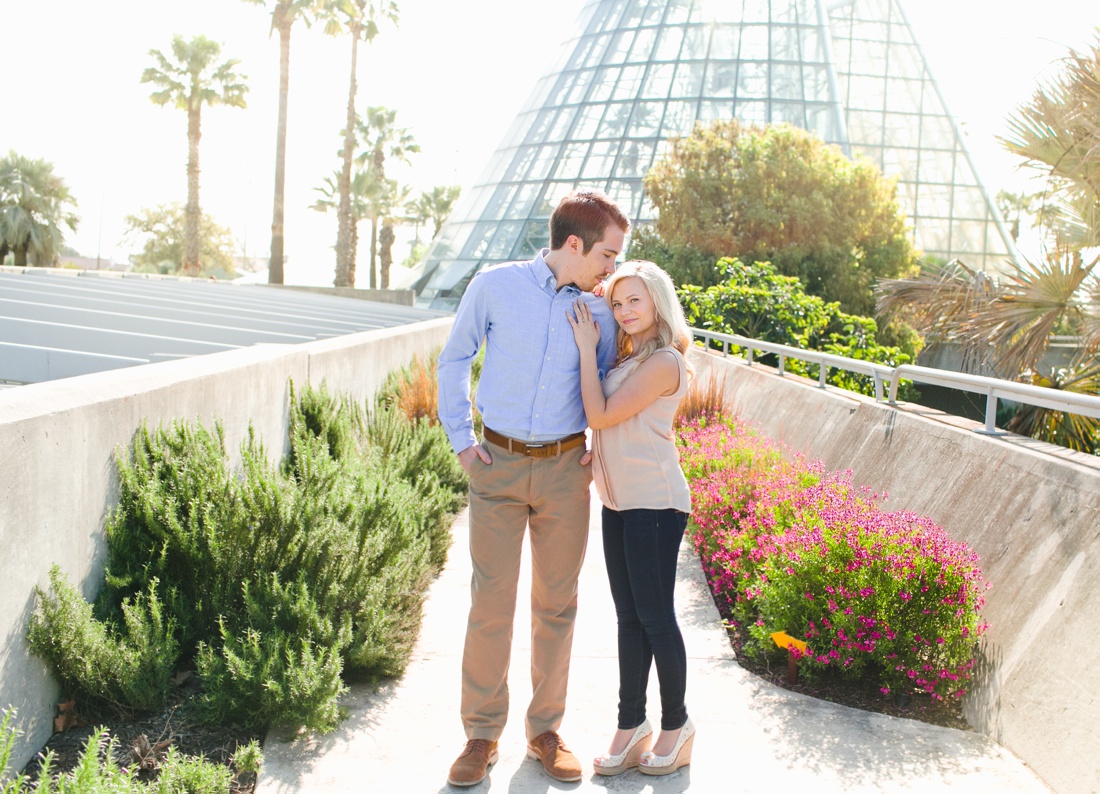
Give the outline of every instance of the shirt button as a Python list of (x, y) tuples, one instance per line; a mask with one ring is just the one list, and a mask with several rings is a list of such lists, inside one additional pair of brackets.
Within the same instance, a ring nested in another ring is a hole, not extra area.
[(542, 390), (545, 390), (545, 386), (543, 385), (544, 386), (540, 386), (541, 391)]

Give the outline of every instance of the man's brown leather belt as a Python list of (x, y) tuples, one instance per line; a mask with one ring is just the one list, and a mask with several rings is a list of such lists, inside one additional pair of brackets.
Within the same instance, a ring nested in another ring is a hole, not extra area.
[(522, 442), (499, 434), (487, 427), (483, 427), (483, 436), (486, 441), (515, 453), (530, 457), (542, 458), (553, 457), (584, 444), (585, 440), (585, 432), (580, 432), (555, 441), (541, 442)]

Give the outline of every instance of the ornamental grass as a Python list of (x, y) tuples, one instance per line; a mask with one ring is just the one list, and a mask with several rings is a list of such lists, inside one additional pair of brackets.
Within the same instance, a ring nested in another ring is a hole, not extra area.
[(929, 693), (933, 698), (962, 697), (971, 674), (977, 642), (987, 626), (979, 617), (987, 587), (976, 554), (926, 517), (907, 511), (887, 511), (880, 506), (886, 497), (853, 485), (851, 471), (829, 472), (821, 463), (786, 454), (740, 421), (711, 414), (680, 427), (680, 458), (691, 488), (693, 504), (692, 538), (716, 599), (746, 636), (743, 652), (757, 658), (780, 653), (770, 635), (781, 631), (806, 643), (806, 651), (790, 648), (807, 678), (835, 673), (845, 679), (874, 680), (884, 694)]

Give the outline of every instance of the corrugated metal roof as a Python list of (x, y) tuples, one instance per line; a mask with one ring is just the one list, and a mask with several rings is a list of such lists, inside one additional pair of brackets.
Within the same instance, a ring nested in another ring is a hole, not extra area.
[(6, 385), (38, 382), (265, 343), (291, 344), (402, 325), (443, 316), (448, 312), (290, 290), (196, 279), (35, 268), (3, 268), (0, 272), (0, 382)]

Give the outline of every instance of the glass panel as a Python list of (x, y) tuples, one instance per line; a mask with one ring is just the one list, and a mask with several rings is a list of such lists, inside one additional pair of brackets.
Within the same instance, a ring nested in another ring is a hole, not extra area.
[(933, 182), (941, 184), (949, 184), (954, 169), (953, 152), (930, 151), (926, 149), (921, 152), (918, 174), (920, 182)]
[(686, 98), (696, 98), (700, 96), (706, 66), (705, 62), (699, 61), (692, 62), (682, 62), (677, 65), (672, 91), (669, 97)]
[(555, 178), (561, 180), (570, 180), (579, 178), (584, 159), (589, 149), (589, 143), (573, 143), (565, 146), (559, 159), (554, 174)]
[(868, 145), (882, 145), (882, 114), (868, 111), (862, 111), (848, 110), (846, 121), (850, 138), (853, 144)]
[(602, 138), (617, 138), (621, 137), (626, 128), (632, 108), (632, 103), (619, 103), (610, 105), (598, 132), (597, 137)]
[(886, 100), (886, 110), (909, 112), (919, 112), (921, 99), (922, 85), (920, 81), (904, 79), (891, 79), (888, 84)]
[(660, 136), (666, 138), (671, 135), (683, 135), (689, 133), (694, 122), (695, 102), (674, 101), (667, 103)]
[(642, 19), (642, 24), (647, 25), (656, 25), (661, 23), (664, 14), (666, 3), (664, 0), (651, 0), (648, 7), (645, 12)]
[(804, 98), (801, 81), (801, 68), (797, 65), (772, 63), (772, 94), (773, 98), (800, 100)]
[(573, 131), (573, 137), (577, 139), (585, 139), (594, 137), (606, 106), (601, 104), (594, 105), (590, 104), (583, 107), (580, 114), (578, 121)]
[(743, 98), (766, 98), (768, 94), (768, 64), (757, 62), (742, 62), (738, 71), (736, 94), (739, 100)]
[(653, 98), (664, 99), (669, 96), (675, 71), (675, 64), (668, 63), (666, 64), (654, 64), (649, 67), (649, 71), (645, 79), (645, 83), (639, 95), (642, 98)]
[(742, 17), (747, 22), (761, 22), (765, 23), (769, 21), (770, 11), (770, 0), (745, 0)]
[(558, 154), (560, 147), (559, 145), (548, 145), (540, 147), (538, 153), (535, 158), (527, 175), (528, 180), (539, 180), (547, 177), (551, 167)]
[[(951, 191), (949, 187), (941, 184), (920, 183), (917, 200), (917, 214), (923, 216), (932, 216), (942, 218), (950, 217), (950, 197)], [(946, 225), (943, 230), (946, 232)]]
[(772, 103), (771, 110), (771, 123), (777, 123), (786, 122), (798, 127), (806, 129), (805, 118), (805, 113), (806, 105), (799, 103), (777, 103)]
[(693, 0), (670, 0), (668, 13), (665, 20), (665, 24), (680, 23), (688, 21), (693, 4)]
[(520, 186), (510, 209), (504, 216), (508, 218), (523, 218), (530, 214), (538, 197), (542, 193), (542, 188), (541, 184), (535, 183), (527, 183)]
[(885, 134), (884, 141), (885, 145), (910, 148), (919, 146), (919, 117), (914, 115), (904, 115), (893, 113), (885, 113), (884, 118)]
[(675, 60), (679, 56), (682, 43), (684, 39), (684, 29), (681, 27), (666, 27), (661, 31), (658, 43), (653, 56), (655, 60)]
[(480, 218), (499, 219), (505, 217), (505, 211), (510, 205), (518, 189), (518, 185), (514, 184), (504, 184), (498, 185)]
[(738, 56), (738, 43), (740, 31), (740, 25), (720, 25), (713, 28), (711, 39), (709, 56), (711, 60), (735, 60)]
[(766, 25), (746, 25), (742, 29), (739, 57), (743, 59), (764, 60), (769, 59), (769, 46), (768, 29)]
[(638, 102), (635, 108), (627, 133), (628, 137), (649, 137), (657, 134), (661, 120), (663, 103), (653, 102)]
[(616, 172), (619, 176), (630, 177), (643, 176), (644, 173), (641, 168), (640, 161), (641, 151), (639, 142), (635, 141), (630, 141), (625, 144)]
[(838, 142), (840, 137), (836, 125), (836, 116), (831, 107), (827, 105), (813, 105), (807, 104), (805, 108), (806, 116), (806, 128), (817, 135), (823, 140), (830, 143)]
[(644, 28), (638, 31), (628, 59), (632, 63), (645, 63), (650, 59), (653, 50), (657, 35), (656, 29), (652, 28)]
[(614, 89), (615, 85), (622, 70), (621, 67), (606, 67), (599, 70), (595, 79), (595, 82), (588, 98), (588, 102), (596, 102), (609, 100)]
[(589, 69), (578, 73), (573, 78), (572, 87), (565, 98), (565, 103), (570, 104), (575, 104), (581, 102), (584, 98), (594, 74), (594, 70)]
[(483, 257), (496, 231), (497, 224), (483, 221), (475, 226), (463, 250), (463, 258), (479, 259)]
[(446, 290), (450, 289), (469, 273), (479, 266), (479, 262), (467, 260), (458, 260), (447, 262), (441, 262), (439, 267), (434, 272), (428, 284), (428, 288), (439, 290)]
[(530, 259), (542, 248), (547, 246), (549, 241), (549, 232), (547, 224), (542, 221), (529, 221), (511, 253), (511, 259)]
[(769, 120), (767, 114), (767, 103), (763, 101), (753, 101), (751, 102), (738, 102), (736, 109), (737, 117), (745, 123), (752, 124), (766, 124)]
[(635, 30), (626, 30), (615, 33), (605, 51), (604, 64), (620, 64), (624, 62), (632, 44), (635, 34)]
[(880, 77), (859, 76), (857, 75), (850, 78), (848, 104), (850, 108), (880, 110), (884, 108), (886, 83), (885, 79)]
[(523, 221), (509, 221), (501, 224), (493, 241), (486, 252), (485, 259), (498, 260), (505, 258), (513, 248), (518, 235), (523, 227)]
[(544, 138), (547, 141), (562, 141), (566, 136), (578, 111), (576, 106), (561, 109), (556, 118), (554, 125)]
[(591, 174), (596, 173), (611, 173), (620, 144), (614, 141), (610, 142), (597, 142), (593, 144), (587, 161), (584, 167), (585, 173)]
[(981, 189), (975, 186), (955, 186), (954, 194), (953, 216), (958, 219), (984, 219), (987, 215), (987, 205)]
[(622, 73), (614, 90), (613, 99), (618, 100), (633, 100), (638, 94), (646, 67), (639, 65), (623, 67)]
[(921, 248), (928, 253), (937, 251), (944, 252), (949, 251), (948, 242), (949, 220), (936, 218), (923, 218), (919, 227)]

